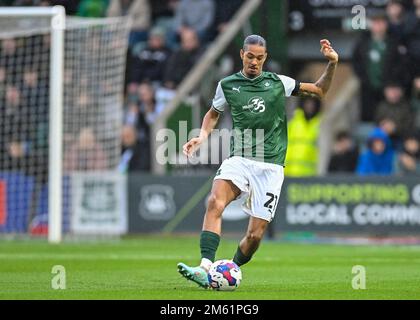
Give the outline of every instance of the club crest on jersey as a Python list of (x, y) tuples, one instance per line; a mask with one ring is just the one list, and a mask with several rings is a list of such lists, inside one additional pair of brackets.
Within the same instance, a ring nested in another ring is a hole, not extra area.
[(253, 97), (247, 102), (249, 103), (241, 108), (244, 110), (249, 110), (253, 113), (259, 113), (264, 112), (266, 108), (264, 99), (260, 97)]

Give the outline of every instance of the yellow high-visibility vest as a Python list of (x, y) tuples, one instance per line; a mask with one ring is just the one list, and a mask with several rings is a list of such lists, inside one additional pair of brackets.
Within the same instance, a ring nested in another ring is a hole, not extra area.
[(285, 176), (300, 177), (313, 176), (317, 174), (318, 156), (318, 139), (320, 127), (321, 117), (319, 114), (308, 121), (305, 118), (303, 110), (299, 108), (295, 112), (294, 116), (288, 124), (288, 146), (285, 166)]

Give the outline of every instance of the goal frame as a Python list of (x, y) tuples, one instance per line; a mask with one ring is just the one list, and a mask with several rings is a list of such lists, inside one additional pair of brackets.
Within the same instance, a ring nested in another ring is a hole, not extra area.
[(62, 205), (63, 181), (62, 183), (63, 171), (62, 165), (63, 157), (63, 83), (64, 61), (64, 41), (66, 14), (63, 6), (55, 6), (51, 7), (0, 7), (0, 17), (46, 17), (51, 19), (50, 75), (49, 98), (49, 130), (48, 187), (48, 239), (49, 243), (60, 243), (62, 240), (62, 230), (63, 210)]

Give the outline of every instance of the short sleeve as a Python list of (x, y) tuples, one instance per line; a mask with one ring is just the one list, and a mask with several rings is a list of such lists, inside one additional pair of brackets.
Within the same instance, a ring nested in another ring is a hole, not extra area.
[(293, 91), (295, 90), (298, 83), (296, 80), (286, 76), (282, 75), (278, 75), (284, 86), (285, 90), (286, 97), (290, 97), (291, 96)]
[(212, 106), (217, 112), (222, 113), (225, 111), (225, 107), (228, 105), (220, 82), (219, 82), (217, 87), (215, 95), (213, 99)]

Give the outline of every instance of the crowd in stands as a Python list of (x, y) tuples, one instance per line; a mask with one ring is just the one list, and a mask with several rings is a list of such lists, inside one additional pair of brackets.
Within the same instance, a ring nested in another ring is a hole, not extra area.
[[(26, 65), (19, 74), (13, 71), (22, 64), (22, 39), (18, 40), (12, 39), (1, 40), (0, 55), (0, 163), (9, 168), (26, 168), (31, 175), (37, 167), (44, 167), (48, 164), (46, 150), (48, 143), (48, 88), (49, 84), (46, 80), (46, 70), (37, 68), (32, 65)], [(37, 36), (27, 40), (29, 46), (37, 46), (38, 50), (37, 61), (41, 60), (48, 56), (49, 49), (43, 36)], [(18, 130), (21, 128), (28, 128), (25, 130)]]
[(360, 111), (362, 124), (371, 129), (362, 147), (356, 170), (357, 175), (388, 175), (392, 174), (403, 175), (420, 174), (420, 161), (419, 136), (420, 124), (419, 120), (420, 82), (420, 0), (407, 1), (391, 0), (387, 3), (386, 14), (371, 16), (370, 30), (361, 37), (354, 50), (353, 63), (354, 70), (360, 81), (361, 95)]
[[(133, 16), (133, 22), (129, 38), (125, 91), (124, 121), (121, 135), (122, 151), (119, 167), (120, 171), (149, 171), (151, 167), (150, 140), (150, 128), (189, 71), (200, 58), (208, 45), (219, 33), (224, 31), (229, 20), (245, 0), (236, 0), (176, 0), (3, 0), (1, 5), (20, 6), (37, 6), (64, 5), (69, 16), (96, 17)], [(389, 0), (385, 14), (377, 14), (370, 17), (369, 30), (362, 33), (354, 49), (352, 63), (354, 71), (360, 81), (360, 122), (368, 130), (361, 141), (355, 137), (355, 132), (340, 132), (336, 135), (328, 168), (328, 173), (355, 173), (359, 175), (407, 175), (420, 174), (420, 0)], [(27, 141), (36, 141), (39, 145), (46, 144), (48, 134), (45, 122), (38, 119), (27, 120), (35, 114), (46, 117), (48, 102), (41, 99), (47, 97), (48, 83), (42, 82), (49, 76), (39, 74), (45, 70), (24, 70), (23, 79), (10, 79), (7, 75), (18, 47), (13, 40), (1, 40), (0, 86), (1, 114), (0, 118), (6, 125), (0, 126), (0, 136), (9, 138), (0, 140), (2, 163), (19, 163), (24, 156), (37, 148), (29, 148)], [(317, 174), (319, 128), (322, 116), (320, 105), (312, 99), (301, 100), (298, 110), (290, 120), (289, 129), (290, 140), (286, 171), (288, 176), (313, 176)], [(77, 168), (76, 151), (88, 149), (95, 144), (95, 134), (93, 129), (85, 126), (79, 133), (79, 137), (64, 162), (66, 170)], [(29, 122), (38, 127), (29, 138), (18, 135), (6, 135), (3, 131), (23, 121)], [(84, 169), (100, 169), (107, 165), (102, 160), (89, 163), (80, 161)], [(103, 159), (103, 150), (93, 147), (91, 157)], [(46, 162), (46, 154), (36, 154), (32, 157), (41, 164)], [(40, 55), (48, 55), (47, 50), (40, 49)], [(38, 108), (37, 112), (26, 112), (31, 108)]]
[[(354, 48), (352, 62), (353, 69), (360, 82), (360, 124), (348, 132), (338, 131), (333, 144), (331, 155), (327, 170), (329, 174), (345, 173), (350, 174), (354, 173), (361, 176), (374, 175), (420, 175), (420, 0), (389, 0), (384, 13), (375, 13), (370, 16), (369, 29), (361, 34)], [(307, 115), (306, 107), (307, 101), (301, 100), (295, 115), (289, 120), (289, 146), (285, 174), (297, 177), (317, 175), (318, 156), (315, 151), (320, 138), (318, 133), (319, 121), (314, 130), (313, 124), (318, 119)], [(305, 130), (305, 134), (300, 133)]]
[[(61, 5), (65, 7), (67, 15), (93, 18), (127, 16), (131, 16), (132, 22), (128, 42), (123, 129), (121, 133), (122, 150), (119, 170), (123, 172), (132, 171), (149, 171), (151, 167), (150, 140), (150, 127), (165, 107), (167, 101), (173, 97), (178, 86), (203, 53), (207, 45), (223, 30), (224, 26), (244, 1), (236, 0), (228, 5), (219, 0), (36, 0), (3, 0), (1, 5), (14, 6), (42, 6)], [(0, 145), (2, 156), (0, 163), (9, 167), (35, 168), (31, 152), (38, 149), (31, 143), (37, 139), (43, 144), (44, 153), (38, 157), (44, 166), (47, 162), (48, 120), (40, 121), (43, 115), (48, 117), (48, 101), (37, 101), (36, 97), (48, 98), (48, 83), (37, 83), (38, 78), (48, 82), (48, 75), (39, 76), (39, 70), (25, 70), (24, 79), (11, 80), (7, 68), (16, 67), (19, 45), (13, 40), (2, 40), (0, 48), (0, 97), (1, 111), (0, 118), (6, 125), (1, 127), (0, 136), (9, 138), (2, 140)], [(65, 145), (64, 170), (100, 170), (107, 167), (105, 151), (95, 137), (95, 129), (86, 124), (79, 126), (78, 131), (74, 133), (75, 138)], [(9, 135), (11, 128), (28, 127), (28, 122), (33, 126), (44, 126), (28, 130), (33, 136)], [(89, 96), (82, 94), (75, 104), (82, 110)], [(28, 118), (38, 116), (32, 124)], [(49, 48), (47, 47), (44, 54), (48, 57)], [(18, 163), (24, 160), (29, 163)]]

